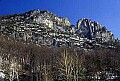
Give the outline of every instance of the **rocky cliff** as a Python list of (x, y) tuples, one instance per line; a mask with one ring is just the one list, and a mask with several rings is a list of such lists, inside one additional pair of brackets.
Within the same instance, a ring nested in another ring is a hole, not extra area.
[(45, 11), (37, 10), (32, 10), (25, 13), (21, 14), (8, 15), (6, 16), (1, 16), (0, 19), (1, 21), (8, 22), (19, 22), (23, 23), (21, 22), (26, 23), (32, 23), (43, 24), (51, 28), (51, 26), (52, 28), (54, 24), (60, 26), (70, 26), (70, 22), (68, 18), (62, 17), (57, 16), (57, 15), (52, 13), (52, 12), (47, 11), (43, 10)]
[(114, 36), (112, 32), (107, 30), (105, 26), (102, 25), (97, 22), (93, 21), (89, 19), (83, 19), (85, 18), (78, 20), (77, 25), (77, 31), (76, 31), (78, 35), (81, 35), (79, 36), (87, 38), (91, 40), (93, 39), (97, 40), (101, 40), (102, 42), (115, 41), (115, 40)]
[[(68, 46), (89, 47), (93, 46), (98, 45), (101, 47), (101, 44), (105, 43), (109, 43), (110, 46), (114, 46), (113, 45), (112, 43), (116, 42), (116, 40), (111, 32), (106, 29), (106, 27), (96, 22), (89, 19), (84, 18), (79, 20), (78, 21), (76, 26), (72, 25), (71, 24), (69, 19), (64, 17), (60, 17), (56, 15), (51, 12), (47, 11), (36, 10), (32, 10), (21, 14), (17, 14), (2, 16), (0, 18), (0, 32), (13, 38), (25, 41), (25, 42), (40, 45), (58, 46), (64, 46), (62, 45)], [(91, 43), (93, 44), (90, 44)]]

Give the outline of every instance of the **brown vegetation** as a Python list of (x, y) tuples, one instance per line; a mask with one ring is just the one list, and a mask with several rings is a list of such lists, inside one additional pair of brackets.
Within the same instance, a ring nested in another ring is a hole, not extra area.
[[(0, 37), (0, 56), (5, 60), (2, 66), (4, 66), (4, 68), (1, 68), (0, 66), (0, 69), (4, 69), (9, 72), (10, 69), (7, 67), (10, 66), (12, 62), (13, 64), (13, 59), (16, 59), (17, 64), (19, 64), (15, 67), (18, 68), (16, 71), (20, 75), (24, 74), (31, 77), (30, 81), (81, 81), (86, 79), (85, 75), (86, 76), (89, 75), (91, 72), (94, 73), (98, 71), (102, 71), (103, 69), (107, 67), (111, 67), (119, 70), (120, 73), (120, 51), (119, 49), (115, 50), (116, 49), (97, 49), (89, 50), (85, 51), (85, 50), (79, 48), (75, 48), (71, 47), (72, 48), (61, 47), (59, 48), (55, 47), (39, 46), (28, 44), (22, 43), (24, 42), (17, 41), (14, 39), (12, 39), (1, 34)], [(6, 61), (10, 62), (7, 65), (6, 63), (5, 65)]]

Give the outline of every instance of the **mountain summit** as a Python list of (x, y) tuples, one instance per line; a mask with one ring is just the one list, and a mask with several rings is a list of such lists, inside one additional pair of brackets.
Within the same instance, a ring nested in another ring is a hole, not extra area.
[(80, 19), (77, 23), (77, 28), (78, 28), (77, 32), (81, 37), (85, 37), (92, 40), (92, 39), (101, 40), (104, 42), (112, 41), (116, 41), (115, 40), (114, 36), (112, 32), (107, 30), (105, 26), (102, 25), (97, 22), (93, 21), (89, 19)]
[(89, 19), (83, 18), (79, 20), (78, 21), (76, 26), (72, 25), (71, 24), (69, 19), (64, 17), (60, 17), (55, 14), (51, 13), (53, 12), (38, 10), (32, 10), (21, 14), (15, 14), (11, 15), (3, 16), (0, 17), (0, 32), (16, 39), (22, 40), (28, 43), (30, 43), (40, 45), (56, 46), (59, 47), (64, 45), (67, 46), (74, 46), (92, 48), (96, 46), (99, 47), (110, 47), (114, 48), (116, 44), (115, 43), (119, 41), (115, 39), (113, 34), (111, 33), (113, 32), (108, 31), (105, 26), (101, 25), (98, 23)]

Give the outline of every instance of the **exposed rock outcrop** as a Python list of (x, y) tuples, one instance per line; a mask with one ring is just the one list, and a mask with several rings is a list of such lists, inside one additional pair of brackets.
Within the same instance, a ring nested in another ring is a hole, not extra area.
[(96, 22), (89, 19), (84, 19), (86, 18), (81, 19), (77, 22), (77, 26), (73, 25), (71, 25), (70, 21), (68, 18), (60, 17), (56, 15), (51, 12), (47, 11), (36, 10), (33, 10), (20, 14), (9, 15), (3, 16), (0, 17), (0, 32), (16, 39), (22, 40), (28, 43), (30, 43), (40, 45), (58, 46), (63, 46), (61, 45), (70, 46), (76, 46), (84, 48), (84, 47), (88, 47), (90, 48), (96, 46), (94, 45), (99, 45), (99, 47), (102, 47), (102, 44), (107, 43), (108, 46), (114, 47), (113, 44), (116, 40), (111, 32), (106, 29), (106, 27)]
[(115, 39), (113, 34), (111, 33), (113, 32), (108, 31), (105, 26), (101, 25), (97, 22), (93, 21), (89, 19), (80, 19), (77, 23), (77, 28), (78, 28), (76, 32), (78, 32), (76, 33), (82, 37), (89, 38), (87, 39), (93, 40), (91, 39), (100, 40), (103, 42), (114, 41)]

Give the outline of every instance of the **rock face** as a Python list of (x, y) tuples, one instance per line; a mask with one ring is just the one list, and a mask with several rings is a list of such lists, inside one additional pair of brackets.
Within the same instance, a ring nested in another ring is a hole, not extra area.
[(70, 26), (71, 25), (69, 19), (62, 17), (60, 17), (56, 15), (51, 12), (47, 11), (36, 10), (32, 10), (30, 11), (29, 11), (25, 13), (21, 14), (17, 14), (5, 16), (1, 17), (0, 20), (4, 21), (13, 22), (18, 22), (31, 23), (31, 22), (34, 23), (32, 22), (39, 24), (43, 24), (51, 28), (51, 26), (52, 28), (54, 24), (60, 26)]
[[(0, 33), (2, 33), (14, 38), (17, 39), (25, 41), (25, 42), (40, 45), (58, 46), (70, 46), (87, 47), (92, 47), (96, 45), (102, 46), (101, 45), (101, 44), (110, 42), (111, 43), (108, 45), (112, 45), (112, 42), (115, 42), (114, 35), (103, 26), (94, 21), (93, 21), (89, 19), (81, 19), (77, 22), (77, 26), (71, 24), (68, 18), (60, 17), (56, 15), (51, 12), (47, 11), (36, 10), (32, 10), (22, 14), (18, 14), (3, 16), (0, 17)], [(90, 44), (91, 43), (93, 44)]]
[(93, 39), (97, 40), (101, 40), (103, 42), (114, 41), (114, 34), (113, 36), (112, 32), (108, 31), (105, 26), (100, 25), (98, 22), (93, 21), (89, 19), (80, 19), (79, 21), (78, 19), (77, 26), (77, 31), (76, 31), (79, 36), (87, 38), (91, 40)]
[(40, 44), (45, 45), (53, 45), (51, 44), (55, 42), (55, 45), (60, 45), (57, 43), (62, 43), (59, 41), (63, 40), (61, 36), (62, 36), (66, 37), (62, 34), (68, 32), (67, 29), (71, 29), (69, 27), (71, 26), (70, 21), (69, 22), (68, 18), (60, 17), (56, 15), (51, 12), (47, 11), (36, 10), (32, 10), (22, 14), (18, 14), (3, 16), (0, 17), (0, 32), (1, 32), (11, 37), (21, 40), (26, 41), (26, 42), (40, 45)]
[(39, 24), (44, 24), (51, 28), (52, 26), (53, 28), (53, 24), (55, 24), (59, 26), (70, 26), (70, 22), (67, 18), (61, 17), (59, 17), (51, 12), (47, 11), (33, 10), (34, 11), (30, 11), (25, 14), (30, 16), (29, 17), (33, 19), (33, 21), (38, 23)]

